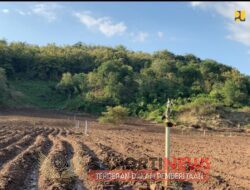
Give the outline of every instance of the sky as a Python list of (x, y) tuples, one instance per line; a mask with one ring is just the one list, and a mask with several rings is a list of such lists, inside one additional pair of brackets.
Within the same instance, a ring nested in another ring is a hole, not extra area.
[[(152, 52), (165, 49), (179, 55), (192, 54), (203, 59), (212, 59), (235, 68), (245, 74), (250, 75), (250, 2), (199, 2), (194, 2), (0, 2), (0, 39), (5, 39), (9, 42), (16, 41), (26, 42), (31, 44), (44, 45), (51, 43), (55, 43), (59, 45), (73, 44), (78, 42), (82, 42), (91, 45), (102, 45), (114, 47), (121, 44), (130, 50), (137, 51)], [(246, 10), (246, 22), (235, 22), (233, 13), (237, 10)]]

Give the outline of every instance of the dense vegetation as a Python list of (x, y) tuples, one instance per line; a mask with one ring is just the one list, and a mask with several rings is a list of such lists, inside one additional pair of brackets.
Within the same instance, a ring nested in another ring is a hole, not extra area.
[(7, 81), (5, 73), (5, 70), (2, 68), (0, 68), (0, 105), (3, 104), (4, 100), (6, 99), (7, 91)]
[[(31, 83), (35, 85), (31, 86), (26, 86), (28, 91), (33, 88), (37, 90), (47, 88), (51, 91), (44, 89), (45, 94), (39, 96), (50, 96), (50, 106), (55, 98), (57, 107), (95, 113), (99, 113), (106, 110), (106, 106), (116, 106), (120, 105), (128, 108), (131, 114), (142, 116), (158, 115), (162, 110), (167, 98), (175, 99), (177, 105), (181, 105), (189, 103), (198, 98), (203, 99), (207, 102), (217, 103), (223, 106), (234, 107), (241, 107), (250, 105), (250, 77), (242, 74), (235, 69), (212, 60), (202, 60), (192, 55), (176, 55), (166, 50), (156, 52), (152, 54), (130, 51), (121, 45), (114, 48), (99, 46), (89, 46), (82, 43), (77, 43), (73, 45), (58, 46), (54, 44), (49, 44), (45, 46), (32, 45), (20, 42), (7, 43), (4, 39), (0, 43), (0, 104), (4, 105), (4, 99), (8, 99), (13, 98), (13, 90), (18, 90), (24, 84)], [(47, 83), (47, 87), (41, 86)], [(41, 106), (44, 102), (36, 105)], [(33, 94), (32, 91), (27, 94)], [(34, 99), (34, 102), (39, 100)]]
[(114, 107), (107, 107), (107, 111), (102, 113), (102, 115), (99, 119), (99, 122), (103, 123), (107, 123), (118, 124), (122, 123), (127, 120), (128, 115), (128, 111), (127, 108), (125, 108), (121, 106), (116, 106)]

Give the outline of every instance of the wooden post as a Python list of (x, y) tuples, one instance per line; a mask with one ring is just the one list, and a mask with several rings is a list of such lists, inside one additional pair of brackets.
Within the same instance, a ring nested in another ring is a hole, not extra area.
[(238, 123), (237, 128), (240, 129), (241, 127), (240, 123), (239, 125)]
[(85, 135), (87, 135), (88, 123), (86, 119), (85, 122)]
[(78, 119), (76, 123), (75, 121), (75, 127), (78, 128), (79, 128), (80, 124), (80, 121)]
[[(168, 162), (170, 159), (170, 127), (174, 126), (173, 125), (170, 121), (171, 105), (171, 103), (169, 99), (168, 100), (166, 107), (167, 107), (165, 113), (163, 117), (165, 124), (165, 161)], [(164, 185), (166, 189), (169, 187), (169, 181), (168, 176), (169, 172), (169, 168), (168, 164), (166, 163), (164, 164), (167, 164), (166, 168), (164, 169), (166, 169), (165, 174), (167, 178), (165, 179), (165, 183)]]
[[(165, 127), (165, 158), (167, 162), (169, 161), (170, 157), (170, 129), (169, 127)], [(166, 180), (165, 178), (165, 188), (167, 189), (169, 185), (168, 175), (169, 173), (169, 167), (167, 163), (166, 171), (165, 171), (167, 178)]]
[(206, 130), (204, 130), (203, 135), (204, 136), (206, 136)]

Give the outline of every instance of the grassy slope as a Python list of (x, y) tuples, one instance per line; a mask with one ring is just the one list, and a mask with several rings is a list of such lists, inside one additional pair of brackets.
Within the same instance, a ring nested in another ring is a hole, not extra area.
[(47, 81), (23, 81), (19, 80), (17, 81), (11, 81), (9, 82), (11, 90), (12, 101), (6, 102), (8, 103), (10, 107), (33, 107), (49, 109), (62, 109), (65, 104), (65, 98), (61, 95), (57, 93), (53, 87), (55, 87), (56, 83), (57, 82)]
[[(17, 81), (9, 81), (11, 92), (11, 98), (5, 102), (8, 107), (17, 108), (32, 107), (46, 109), (65, 109), (65, 106), (68, 100), (63, 95), (59, 94), (55, 91), (55, 86), (58, 82), (48, 81), (35, 81), (19, 80)], [(246, 127), (250, 127), (250, 112), (249, 107), (241, 110), (231, 110), (230, 113), (222, 114), (220, 119), (215, 119), (215, 115), (221, 114), (217, 110), (211, 116), (210, 114), (206, 115), (204, 122), (211, 126), (210, 119), (212, 123), (218, 120), (223, 123), (224, 120), (230, 121), (234, 123), (234, 126), (237, 126), (237, 123), (241, 123), (241, 125)], [(187, 122), (196, 123), (203, 114), (200, 114), (192, 109), (194, 108), (190, 106), (188, 110), (180, 113), (177, 120), (182, 123), (182, 122), (186, 123)], [(158, 117), (159, 113), (156, 114)]]

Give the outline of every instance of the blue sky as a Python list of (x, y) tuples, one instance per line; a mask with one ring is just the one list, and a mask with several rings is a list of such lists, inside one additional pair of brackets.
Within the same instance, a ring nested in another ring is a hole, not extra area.
[[(73, 44), (80, 41), (89, 44), (115, 46), (121, 44), (132, 50), (150, 52), (166, 49), (176, 54), (184, 54), (191, 53), (203, 59), (209, 58), (234, 67), (238, 69), (243, 73), (250, 75), (250, 2), (222, 2), (218, 3), (208, 2), (104, 2), (36, 2), (14, 2), (16, 3), (0, 2), (0, 38), (4, 38), (10, 41), (23, 41), (34, 44), (43, 45), (48, 43), (65, 44)], [(246, 22), (238, 23), (234, 21), (234, 10), (246, 10), (247, 15)]]

